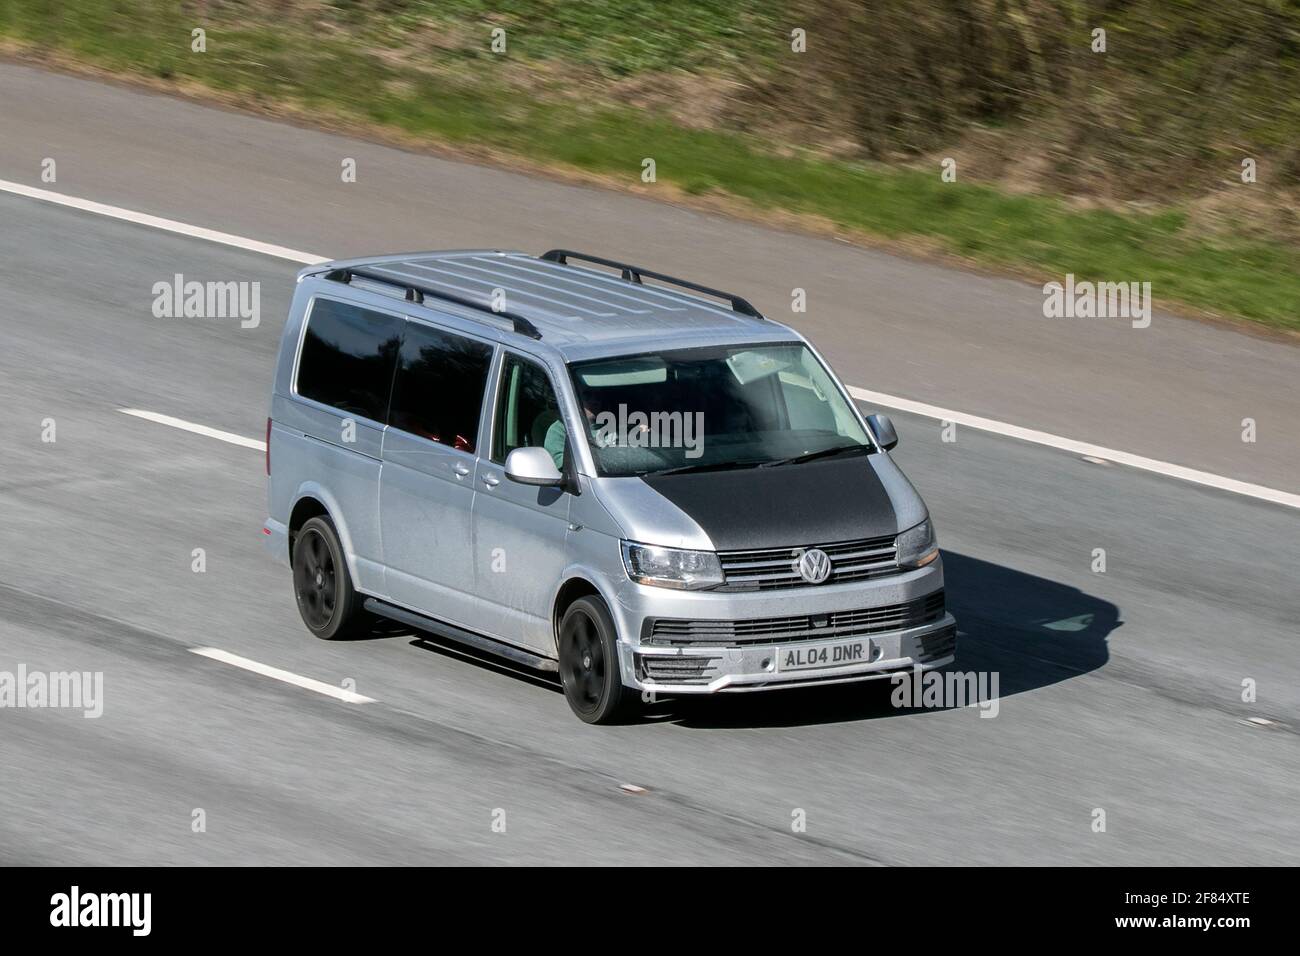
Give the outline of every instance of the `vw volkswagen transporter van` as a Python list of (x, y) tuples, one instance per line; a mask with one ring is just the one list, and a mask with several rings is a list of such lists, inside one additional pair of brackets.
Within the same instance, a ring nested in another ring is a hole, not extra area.
[(590, 724), (616, 720), (648, 696), (752, 692), (865, 680), (947, 665), (955, 656), (956, 624), (945, 608), (942, 565), (927, 507), (889, 455), (898, 438), (887, 416), (861, 414), (823, 358), (796, 331), (768, 319), (738, 296), (609, 259), (557, 249), (538, 257), (516, 252), (456, 251), (335, 261), (301, 271), (279, 353), (267, 433), (269, 512), (264, 531), (271, 552), (291, 568), (294, 594), (306, 628), (323, 639), (352, 637), (385, 618), (558, 675), (572, 711)]

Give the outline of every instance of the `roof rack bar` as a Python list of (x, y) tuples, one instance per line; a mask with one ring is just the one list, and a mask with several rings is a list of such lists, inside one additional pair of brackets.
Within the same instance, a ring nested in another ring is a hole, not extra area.
[(364, 268), (349, 268), (329, 271), (323, 276), (327, 280), (349, 284), (354, 277), (376, 283), (404, 289), (405, 301), (423, 305), (427, 296), (439, 299), (510, 321), (515, 332), (540, 340), (543, 336), (533, 323), (522, 316), (506, 311), (496, 311), (486, 304), (420, 284), (413, 283)]
[(602, 265), (620, 270), (625, 281), (641, 284), (643, 277), (655, 279), (666, 283), (725, 300), (730, 304), (733, 311), (749, 316), (762, 319), (762, 314), (744, 298), (686, 280), (614, 260), (563, 249), (553, 249), (543, 254), (538, 258), (566, 265), (570, 259)]

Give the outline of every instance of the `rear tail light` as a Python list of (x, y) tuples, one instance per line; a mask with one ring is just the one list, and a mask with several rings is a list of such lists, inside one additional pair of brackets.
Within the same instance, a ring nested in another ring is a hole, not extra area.
[(272, 424), (272, 420), (269, 416), (266, 421), (265, 444), (265, 465), (267, 477), (271, 475), (271, 456), (270, 443)]

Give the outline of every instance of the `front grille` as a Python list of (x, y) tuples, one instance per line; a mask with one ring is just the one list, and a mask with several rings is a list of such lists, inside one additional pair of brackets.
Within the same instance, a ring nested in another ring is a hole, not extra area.
[(820, 614), (751, 619), (736, 621), (712, 620), (652, 619), (645, 642), (652, 645), (685, 646), (700, 644), (733, 647), (817, 640), (827, 640), (919, 626), (941, 619), (945, 613), (944, 595), (942, 589), (925, 597), (901, 604)]
[[(718, 553), (726, 581), (714, 591), (754, 591), (813, 586), (803, 579), (797, 568), (799, 557), (813, 546), (743, 551), (726, 551)], [(817, 546), (831, 558), (832, 570), (824, 584), (840, 583), (898, 573), (895, 540), (893, 535)]]
[(642, 655), (638, 657), (641, 680), (649, 679), (662, 683), (695, 684), (707, 683), (710, 678), (708, 672), (715, 668), (720, 658), (714, 657), (669, 657), (650, 655)]

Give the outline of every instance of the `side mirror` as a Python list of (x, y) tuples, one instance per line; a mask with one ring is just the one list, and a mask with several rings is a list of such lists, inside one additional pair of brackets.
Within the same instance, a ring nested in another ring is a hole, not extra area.
[(897, 446), (899, 439), (891, 420), (887, 415), (871, 414), (865, 419), (883, 450), (890, 450)]
[(516, 448), (508, 454), (504, 467), (507, 478), (522, 484), (538, 486), (558, 486), (563, 480), (561, 473), (556, 467), (550, 453), (545, 448), (533, 446)]

